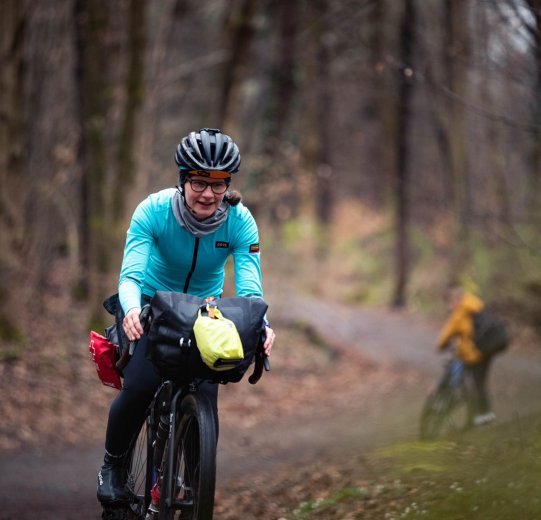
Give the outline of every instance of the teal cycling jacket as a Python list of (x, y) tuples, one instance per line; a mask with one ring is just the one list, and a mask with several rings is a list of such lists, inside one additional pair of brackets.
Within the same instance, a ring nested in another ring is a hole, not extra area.
[(260, 262), (258, 229), (253, 216), (242, 203), (231, 207), (226, 221), (215, 231), (207, 235), (197, 238), (178, 223), (173, 213), (172, 202), (176, 189), (170, 188), (150, 195), (136, 207), (128, 230), (119, 282), (119, 295), (122, 308), (126, 312), (135, 307), (141, 307), (141, 295), (153, 296), (156, 290), (185, 292), (201, 297), (220, 297), (223, 291), (226, 260), (233, 256), (236, 296), (263, 296)]

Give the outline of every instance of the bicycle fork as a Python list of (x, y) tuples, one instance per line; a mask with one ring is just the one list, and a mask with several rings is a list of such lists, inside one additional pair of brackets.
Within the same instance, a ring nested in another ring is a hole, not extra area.
[[(167, 452), (167, 462), (165, 463), (166, 473), (163, 477), (165, 478), (165, 489), (163, 486), (160, 488), (165, 490), (165, 496), (161, 499), (165, 499), (165, 503), (168, 508), (171, 508), (175, 500), (177, 487), (182, 484), (176, 481), (177, 480), (174, 474), (175, 470), (174, 460), (176, 456), (174, 446), (178, 421), (176, 413), (178, 409), (178, 403), (184, 396), (181, 391), (177, 391), (171, 401), (171, 407), (169, 417), (169, 444), (170, 448)], [(162, 451), (162, 458), (163, 456), (163, 449)]]
[(156, 401), (156, 406), (153, 413), (159, 416), (159, 420), (154, 419), (154, 424), (157, 423), (155, 439), (153, 445), (153, 458), (152, 462), (153, 470), (152, 480), (150, 494), (151, 499), (145, 520), (152, 520), (156, 518), (159, 512), (159, 507), (161, 499), (160, 490), (162, 486), (163, 472), (163, 456), (167, 440), (171, 437), (171, 424), (173, 419), (172, 408), (172, 396), (173, 386), (171, 382), (166, 382), (160, 389)]

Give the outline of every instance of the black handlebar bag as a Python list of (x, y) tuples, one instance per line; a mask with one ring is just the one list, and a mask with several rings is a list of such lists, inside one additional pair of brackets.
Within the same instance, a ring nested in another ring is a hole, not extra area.
[(261, 297), (231, 297), (212, 301), (219, 309), (224, 317), (234, 322), (240, 337), (245, 356), (235, 364), (234, 368), (218, 371), (207, 366), (201, 359), (193, 329), (200, 310), (206, 308), (207, 302), (204, 298), (177, 292), (157, 291), (151, 301), (150, 322), (148, 333), (148, 344), (146, 356), (154, 363), (162, 379), (168, 379), (180, 381), (190, 379), (194, 377), (224, 383), (240, 381), (253, 361), (264, 332), (264, 318), (268, 305)]

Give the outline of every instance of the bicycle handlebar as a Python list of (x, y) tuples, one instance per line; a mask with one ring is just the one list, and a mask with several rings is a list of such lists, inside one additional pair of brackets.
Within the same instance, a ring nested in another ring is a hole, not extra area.
[[(250, 384), (254, 385), (260, 380), (264, 371), (270, 371), (270, 363), (267, 354), (264, 352), (263, 347), (264, 338), (263, 336), (255, 356), (255, 364), (253, 372), (248, 379)], [(130, 341), (128, 348), (124, 349), (120, 358), (115, 365), (116, 369), (121, 372), (126, 366), (133, 354), (138, 340)], [(140, 312), (139, 319), (146, 333), (149, 324), (150, 310), (150, 304), (145, 304)]]

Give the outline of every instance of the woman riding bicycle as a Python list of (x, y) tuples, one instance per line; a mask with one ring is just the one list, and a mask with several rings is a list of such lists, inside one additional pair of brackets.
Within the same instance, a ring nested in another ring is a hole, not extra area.
[[(202, 297), (220, 297), (223, 291), (226, 260), (233, 255), (236, 296), (262, 296), (258, 229), (253, 216), (241, 202), (240, 193), (229, 190), (233, 174), (238, 172), (241, 160), (238, 147), (229, 136), (216, 129), (205, 128), (190, 133), (181, 140), (176, 150), (175, 160), (179, 170), (179, 185), (150, 195), (135, 210), (128, 230), (118, 287), (120, 303), (124, 312), (123, 328), (129, 341), (140, 340), (131, 360), (123, 370), (124, 385), (110, 407), (106, 434), (104, 463), (98, 475), (97, 497), (104, 505), (131, 501), (131, 492), (126, 485), (127, 476), (122, 462), (131, 441), (143, 422), (146, 410), (161, 382), (153, 365), (145, 356), (146, 340), (139, 318), (142, 305), (149, 302), (156, 291), (178, 291)], [(218, 384), (203, 381), (198, 389), (210, 398), (218, 422), (217, 402)], [(270, 353), (276, 336), (266, 322), (266, 337), (263, 347), (266, 354)]]

